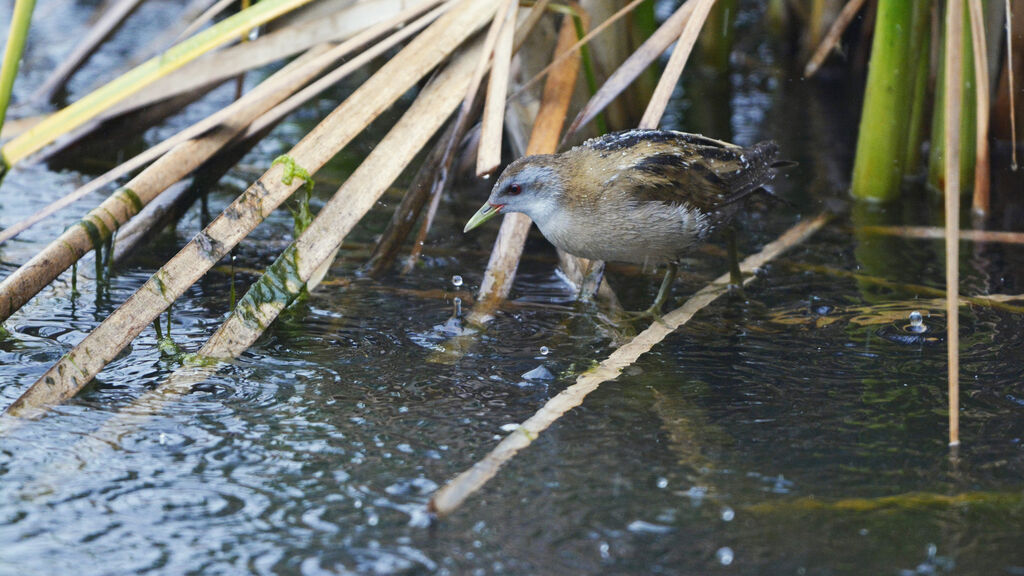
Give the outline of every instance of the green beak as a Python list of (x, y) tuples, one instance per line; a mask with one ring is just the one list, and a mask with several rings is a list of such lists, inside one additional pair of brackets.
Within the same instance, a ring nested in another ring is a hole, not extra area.
[(493, 205), (489, 203), (485, 203), (470, 219), (464, 228), (464, 233), (465, 233), (479, 226), (499, 213), (504, 206), (505, 205)]

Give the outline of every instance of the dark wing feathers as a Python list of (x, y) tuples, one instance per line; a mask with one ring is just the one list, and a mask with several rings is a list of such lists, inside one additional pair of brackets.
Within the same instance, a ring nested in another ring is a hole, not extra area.
[[(641, 200), (675, 203), (688, 203), (706, 212), (715, 211), (756, 191), (774, 178), (773, 164), (779, 149), (774, 142), (761, 142), (749, 148), (744, 148), (697, 135), (665, 131), (646, 131), (643, 135), (632, 134), (628, 137), (637, 152), (632, 169), (637, 173), (629, 177), (635, 197)], [(608, 150), (625, 150), (625, 147), (615, 147)], [(646, 137), (641, 142), (633, 138)]]

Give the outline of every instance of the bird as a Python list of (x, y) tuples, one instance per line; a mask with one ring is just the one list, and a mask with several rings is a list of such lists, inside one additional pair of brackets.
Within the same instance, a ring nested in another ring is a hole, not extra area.
[(741, 206), (741, 201), (774, 180), (776, 169), (792, 163), (776, 161), (780, 147), (772, 140), (744, 147), (696, 134), (669, 130), (635, 129), (604, 134), (561, 153), (524, 156), (510, 163), (496, 181), (486, 203), (468, 220), (464, 234), (499, 214), (519, 212), (530, 217), (548, 241), (564, 251), (582, 258), (638, 264), (644, 267), (669, 265), (657, 299), (645, 313), (656, 316), (675, 277), (679, 261), (732, 219)]

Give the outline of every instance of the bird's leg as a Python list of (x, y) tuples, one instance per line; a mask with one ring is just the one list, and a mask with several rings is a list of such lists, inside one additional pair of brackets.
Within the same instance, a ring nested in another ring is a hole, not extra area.
[(735, 227), (729, 226), (726, 231), (730, 278), (730, 290), (734, 286), (738, 289), (742, 289), (743, 283), (743, 279), (739, 264)]
[(667, 266), (666, 272), (654, 303), (650, 306), (652, 311), (657, 312), (661, 309), (664, 303), (667, 299), (677, 274), (678, 267), (676, 263), (670, 262)]
[(581, 301), (588, 301), (592, 299), (597, 292), (603, 279), (605, 268), (604, 262), (599, 260), (588, 260), (584, 270), (577, 299)]

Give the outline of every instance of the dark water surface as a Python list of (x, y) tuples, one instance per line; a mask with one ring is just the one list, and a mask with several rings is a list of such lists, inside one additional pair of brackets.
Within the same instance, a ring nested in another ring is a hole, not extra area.
[[(666, 124), (748, 144), (765, 137), (779, 140), (787, 156), (801, 162), (775, 189), (798, 206), (756, 204), (739, 221), (741, 249), (750, 254), (801, 219), (830, 206), (839, 214), (824, 230), (774, 263), (742, 295), (719, 300), (556, 423), (451, 517), (432, 523), (425, 506), (434, 490), (487, 454), (502, 437), (614, 348), (616, 337), (592, 307), (577, 306), (555, 272), (553, 252), (539, 235), (530, 239), (510, 304), (456, 365), (432, 362), (456, 295), (479, 285), (497, 225), (464, 237), (460, 228), (484, 198), (479, 187), (458, 185), (443, 205), (421, 267), (374, 281), (357, 273), (399, 197), (390, 193), (349, 238), (325, 285), (287, 311), (246, 355), (162, 407), (139, 401), (180, 364), (162, 352), (150, 327), (75, 400), (0, 437), (0, 574), (321, 574), (1024, 574), (1024, 322), (1018, 308), (972, 305), (961, 308), (962, 448), (954, 455), (946, 446), (946, 364), (944, 303), (906, 288), (909, 284), (943, 288), (943, 242), (863, 234), (862, 225), (941, 223), (940, 205), (916, 187), (903, 204), (875, 210), (850, 205), (845, 190), (859, 104), (841, 93), (860, 89), (834, 80), (804, 81), (777, 63), (780, 49), (749, 33), (724, 88), (691, 79), (674, 103)], [(107, 293), (97, 297), (91, 256), (79, 267), (78, 296), (72, 296), (68, 272), (9, 321), (0, 348), (0, 404), (6, 406), (122, 302), (203, 226), (198, 203), (177, 226), (116, 272)], [(0, 227), (8, 226), (92, 176), (89, 168), (29, 163), (8, 175), (0, 188)], [(222, 267), (204, 278), (173, 306), (171, 334), (183, 351), (195, 351), (219, 325), (229, 308), (230, 273)], [(1022, 293), (1024, 249), (1010, 245), (963, 243), (962, 290), (966, 295)], [(87, 24), (92, 3), (61, 2), (60, 19), (41, 22), (16, 96), (26, 97)], [(207, 197), (214, 215), (321, 116), (309, 109), (249, 154)], [(291, 239), (291, 217), (281, 209), (235, 250), (239, 294)], [(8, 274), (78, 217), (86, 202), (0, 247), (0, 276)], [(674, 292), (677, 304), (726, 269), (719, 242), (693, 256)], [(628, 308), (641, 308), (653, 298), (658, 280), (614, 268), (608, 275)], [(355, 144), (320, 177), (314, 205), (321, 205), (378, 136)], [(144, 137), (147, 143), (229, 101), (234, 88), (228, 86)], [(113, 73), (120, 60), (112, 48), (87, 69), (94, 79)], [(696, 103), (724, 89), (727, 99), (716, 99), (717, 126)], [(174, 2), (149, 2), (139, 15), (173, 15)], [(920, 311), (928, 331), (918, 339), (907, 328), (911, 311)], [(740, 25), (756, 31), (758, 14), (742, 13)], [(79, 80), (69, 88), (75, 98), (92, 87)], [(882, 277), (887, 286), (843, 273)], [(542, 366), (551, 378), (523, 377)], [(1000, 229), (1023, 228), (1011, 219), (997, 223)]]

